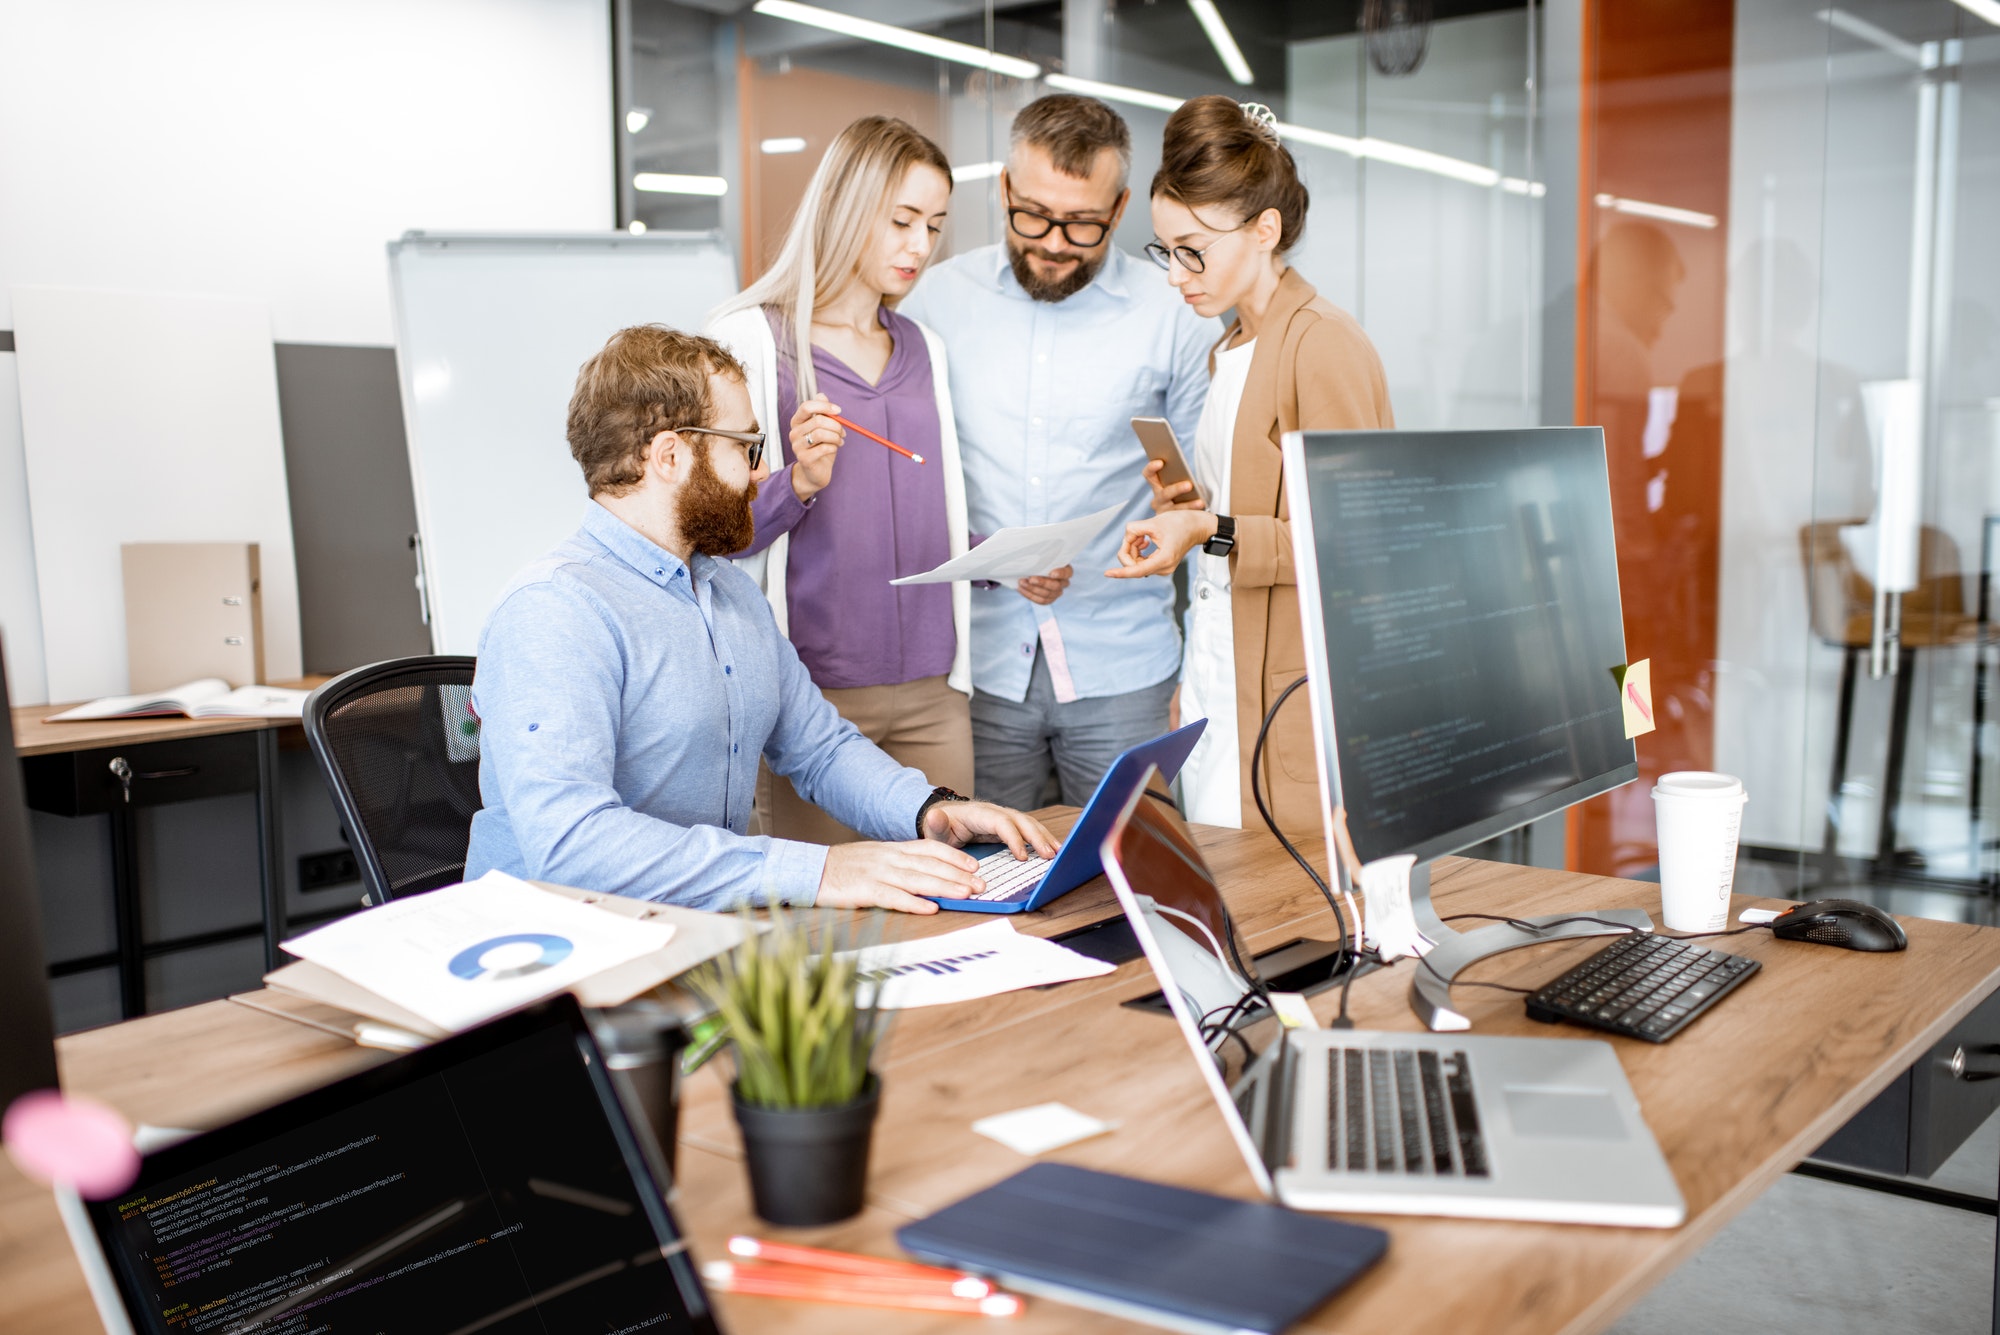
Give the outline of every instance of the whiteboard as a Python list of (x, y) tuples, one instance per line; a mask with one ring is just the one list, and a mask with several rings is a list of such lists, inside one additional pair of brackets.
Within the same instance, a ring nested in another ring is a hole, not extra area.
[(253, 542), (259, 544), (265, 675), (276, 682), (302, 675), (300, 618), (270, 316), (262, 301), (223, 296), (19, 286), (12, 290), (22, 431), (48, 697), (57, 702), (123, 694), (129, 689), (120, 544), (142, 542)]
[(497, 596), (518, 571), (578, 529), (588, 492), (566, 442), (565, 419), (578, 368), (619, 328), (651, 321), (699, 331), (709, 310), (737, 292), (734, 262), (720, 232), (550, 235), (455, 235), (412, 232), (389, 245), (398, 362), (419, 530), (423, 594), (435, 653), (474, 654), (480, 629)]

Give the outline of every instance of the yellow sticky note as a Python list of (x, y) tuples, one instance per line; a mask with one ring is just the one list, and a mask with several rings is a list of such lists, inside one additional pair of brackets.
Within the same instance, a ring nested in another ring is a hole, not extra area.
[(1613, 675), (1618, 681), (1623, 712), (1624, 736), (1629, 739), (1654, 731), (1656, 726), (1650, 686), (1650, 659), (1643, 659), (1613, 670)]
[(1310, 1008), (1304, 995), (1300, 993), (1273, 992), (1269, 994), (1273, 1009), (1282, 1026), (1288, 1029), (1318, 1029), (1320, 1025)]

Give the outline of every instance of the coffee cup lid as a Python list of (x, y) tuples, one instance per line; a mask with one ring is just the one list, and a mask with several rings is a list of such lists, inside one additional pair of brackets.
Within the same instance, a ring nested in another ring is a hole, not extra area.
[(1653, 790), (1654, 797), (1729, 798), (1744, 796), (1744, 787), (1740, 778), (1722, 773), (1702, 771), (1678, 771), (1664, 774), (1659, 777)]

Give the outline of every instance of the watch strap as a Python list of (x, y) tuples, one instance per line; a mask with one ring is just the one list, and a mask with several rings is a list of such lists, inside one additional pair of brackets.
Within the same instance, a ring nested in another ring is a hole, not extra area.
[(920, 807), (915, 820), (916, 838), (921, 839), (926, 838), (925, 823), (930, 808), (942, 802), (966, 802), (972, 799), (947, 787), (940, 786), (935, 788)]

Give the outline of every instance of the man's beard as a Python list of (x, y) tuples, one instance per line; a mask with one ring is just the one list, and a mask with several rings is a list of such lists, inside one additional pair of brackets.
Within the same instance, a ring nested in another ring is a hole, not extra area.
[(759, 490), (754, 479), (741, 491), (731, 489), (713, 469), (709, 447), (705, 446), (694, 460), (687, 482), (676, 499), (675, 516), (679, 530), (694, 552), (714, 557), (727, 557), (748, 548), (754, 537), (754, 518), (751, 506)]
[[(1093, 257), (1083, 258), (1064, 276), (1053, 280), (1040, 277), (1029, 267), (1028, 258), (1031, 248), (1010, 236), (1006, 247), (1010, 265), (1017, 281), (1032, 299), (1044, 302), (1059, 302), (1088, 286), (1108, 259), (1110, 248), (1106, 247)], [(1031, 251), (1039, 258), (1053, 262), (1065, 257), (1053, 256), (1041, 251)]]

